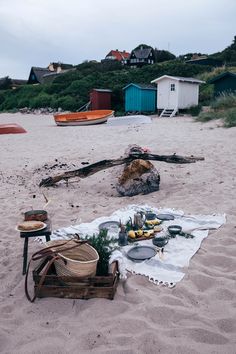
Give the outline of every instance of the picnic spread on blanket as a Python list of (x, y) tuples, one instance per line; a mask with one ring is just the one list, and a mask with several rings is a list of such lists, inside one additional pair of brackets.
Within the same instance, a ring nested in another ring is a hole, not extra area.
[(102, 229), (106, 229), (110, 238), (114, 238), (117, 242), (117, 246), (110, 256), (110, 263), (118, 261), (120, 276), (125, 280), (127, 276), (127, 272), (146, 276), (152, 282), (156, 284), (162, 284), (172, 287), (182, 280), (186, 272), (190, 260), (200, 247), (202, 242), (208, 235), (210, 230), (217, 229), (226, 222), (226, 218), (224, 214), (220, 215), (189, 215), (181, 210), (176, 210), (169, 208), (156, 208), (145, 205), (131, 205), (125, 208), (115, 211), (112, 215), (98, 218), (90, 223), (83, 223), (59, 229), (52, 232), (51, 240), (66, 239), (78, 236), (81, 239), (86, 239), (86, 235), (98, 235)]
[[(58, 297), (88, 299), (95, 297), (101, 297), (109, 299), (113, 299), (116, 291), (119, 279), (127, 279), (128, 273), (142, 275), (155, 284), (161, 284), (171, 288), (183, 279), (189, 265), (190, 260), (199, 249), (203, 240), (208, 236), (210, 230), (219, 229), (226, 221), (226, 214), (198, 215), (190, 215), (181, 210), (166, 208), (151, 207), (147, 205), (130, 205), (125, 208), (117, 210), (111, 215), (98, 218), (89, 223), (82, 223), (52, 231), (50, 219), (45, 211), (41, 210), (26, 212), (24, 221), (18, 224), (16, 230), (20, 232), (20, 237), (24, 238), (23, 269), (25, 275), (25, 291), (27, 299), (33, 303), (37, 297)], [(28, 241), (32, 236), (43, 244), (39, 251), (33, 254), (27, 267)], [(39, 260), (32, 273), (34, 282), (34, 295), (31, 296), (28, 287), (28, 278), (30, 265)]]

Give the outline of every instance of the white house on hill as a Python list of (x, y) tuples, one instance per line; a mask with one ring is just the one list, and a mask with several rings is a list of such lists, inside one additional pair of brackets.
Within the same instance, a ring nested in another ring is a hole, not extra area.
[(179, 109), (185, 109), (194, 106), (198, 105), (199, 95), (199, 85), (206, 82), (193, 78), (178, 77), (165, 75), (151, 81), (151, 83), (157, 83), (157, 109), (162, 111), (161, 116), (172, 117), (177, 113)]

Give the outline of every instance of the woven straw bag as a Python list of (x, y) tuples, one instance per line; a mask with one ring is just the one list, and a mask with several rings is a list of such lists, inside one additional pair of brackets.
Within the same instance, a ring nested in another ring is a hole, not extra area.
[[(46, 246), (50, 246), (53, 252), (55, 250), (60, 258), (55, 260), (54, 263), (56, 270), (58, 276), (63, 276), (84, 277), (93, 276), (96, 274), (97, 264), (99, 257), (98, 253), (93, 247), (86, 243), (82, 243), (77, 247), (73, 247), (79, 242), (73, 239), (65, 243), (65, 242), (61, 240), (50, 241), (46, 243)], [(71, 246), (73, 248), (68, 250)], [(62, 245), (60, 248), (60, 243)], [(54, 250), (54, 246), (56, 246)]]

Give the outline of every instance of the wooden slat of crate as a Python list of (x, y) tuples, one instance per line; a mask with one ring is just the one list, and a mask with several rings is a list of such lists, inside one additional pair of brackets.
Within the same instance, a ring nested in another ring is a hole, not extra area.
[(43, 270), (47, 262), (44, 262), (37, 267), (33, 272), (33, 278), (35, 282), (35, 292), (37, 293), (37, 297), (52, 297), (75, 298), (81, 299), (98, 298), (102, 298), (113, 299), (117, 288), (119, 278), (118, 267), (117, 262), (112, 263), (111, 272), (108, 276), (97, 276), (88, 278), (74, 277), (59, 277), (51, 272), (50, 274), (46, 275), (44, 283), (39, 290), (38, 285), (42, 275)]

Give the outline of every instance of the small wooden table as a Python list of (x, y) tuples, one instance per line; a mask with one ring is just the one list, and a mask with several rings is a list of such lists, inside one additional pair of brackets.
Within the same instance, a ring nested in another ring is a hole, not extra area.
[(21, 274), (25, 275), (26, 273), (27, 266), (28, 250), (28, 239), (32, 237), (38, 237), (45, 236), (46, 240), (46, 241), (50, 241), (51, 231), (51, 223), (49, 219), (44, 222), (47, 224), (47, 227), (42, 230), (38, 231), (26, 232), (20, 232), (20, 237), (26, 239), (24, 240), (23, 259), (23, 273)]

